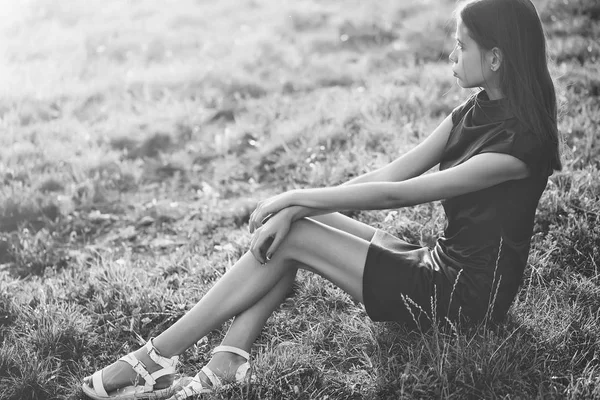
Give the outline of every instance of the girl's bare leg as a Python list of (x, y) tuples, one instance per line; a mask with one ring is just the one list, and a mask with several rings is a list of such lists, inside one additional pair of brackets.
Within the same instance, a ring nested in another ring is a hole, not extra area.
[[(283, 301), (294, 281), (297, 270), (293, 270), (282, 278), (278, 284), (266, 295), (249, 308), (236, 316), (221, 344), (240, 348), (248, 352), (265, 325), (267, 320), (273, 312)], [(331, 213), (310, 218), (321, 223), (348, 233), (368, 241), (374, 236), (375, 228), (338, 213)], [(232, 378), (239, 366), (244, 363), (245, 359), (233, 353), (221, 352), (215, 354), (208, 364), (209, 369), (221, 377)], [(205, 384), (210, 384), (207, 378), (200, 373)]]
[[(251, 347), (265, 325), (267, 320), (276, 308), (282, 303), (289, 291), (295, 279), (297, 269), (291, 269), (290, 272), (283, 276), (276, 286), (262, 298), (252, 306), (235, 317), (228, 331), (221, 344), (222, 345), (237, 347), (250, 353)], [(227, 352), (219, 352), (212, 357), (207, 366), (213, 372), (218, 376), (226, 380), (233, 379), (239, 366), (243, 364), (246, 360), (242, 357), (236, 354)], [(212, 382), (200, 371), (200, 377), (204, 384), (210, 386)]]
[[(280, 280), (279, 285), (249, 308), (236, 316), (221, 344), (237, 347), (250, 352), (250, 347), (260, 333), (268, 318), (276, 308), (280, 305), (293, 282), (296, 271), (294, 270)], [(338, 213), (332, 213), (310, 218), (321, 223), (361, 238), (366, 241), (370, 241), (376, 230), (370, 226)], [(214, 359), (226, 358), (231, 354), (227, 353), (218, 353)], [(240, 356), (239, 361), (243, 362)]]
[[(260, 265), (249, 252), (240, 258), (236, 263), (189, 312), (154, 340), (154, 344), (163, 356), (168, 357), (182, 352), (208, 333), (232, 317), (248, 310), (275, 288), (281, 291), (265, 299), (265, 303), (235, 324), (240, 324), (254, 313), (268, 316), (274, 307), (275, 299), (281, 300), (287, 291), (290, 283), (282, 278), (296, 272), (298, 266), (315, 271), (328, 279), (351, 295), (357, 300), (362, 302), (362, 276), (369, 242), (365, 239), (375, 230), (360, 230), (364, 237), (359, 237), (352, 234), (312, 220), (302, 220), (294, 223), (288, 235), (267, 265)], [(103, 379), (107, 391), (130, 384), (135, 378), (135, 374), (126, 364), (117, 362), (104, 371)], [(158, 366), (148, 359), (144, 349), (135, 352), (135, 356), (147, 365), (149, 371), (158, 370)], [(241, 336), (235, 327), (229, 339)], [(258, 324), (254, 325), (250, 322), (245, 322), (258, 331)], [(262, 326), (267, 318), (259, 318)]]

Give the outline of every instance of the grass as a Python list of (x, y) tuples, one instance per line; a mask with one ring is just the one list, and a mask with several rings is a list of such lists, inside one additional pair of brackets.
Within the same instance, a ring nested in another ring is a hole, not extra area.
[[(5, 57), (0, 65), (0, 182), (0, 399), (82, 399), (80, 380), (177, 321), (248, 247), (250, 238), (245, 225), (257, 200), (289, 188), (332, 185), (389, 162), (423, 138), (468, 94), (454, 84), (447, 60), (451, 42), (453, 1), (413, 4), (409, 2), (207, 2), (180, 0), (176, 5), (146, 2), (32, 0), (4, 6), (0, 23)], [(600, 398), (600, 227), (599, 55), (598, 7), (594, 0), (537, 0), (549, 41), (561, 105), (560, 129), (565, 139), (565, 170), (552, 176), (538, 208), (530, 257), (521, 289), (503, 326), (455, 327), (415, 333), (393, 323), (371, 323), (361, 306), (323, 279), (302, 273), (291, 296), (270, 319), (253, 349), (255, 384), (213, 396), (217, 398), (363, 399), (430, 398)], [(438, 203), (404, 209), (353, 213), (353, 217), (418, 244), (431, 246), (444, 228), (444, 214)], [(190, 374), (206, 363), (210, 349), (219, 342), (226, 327), (207, 336), (184, 354), (182, 371)]]

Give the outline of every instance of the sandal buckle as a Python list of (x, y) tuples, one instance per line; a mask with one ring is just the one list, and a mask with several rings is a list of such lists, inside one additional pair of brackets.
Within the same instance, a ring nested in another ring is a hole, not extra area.
[(169, 358), (162, 356), (158, 349), (154, 346), (152, 341), (153, 339), (151, 337), (145, 345), (147, 353), (151, 360), (159, 365), (164, 368), (175, 368), (178, 362), (178, 357), (176, 356)]

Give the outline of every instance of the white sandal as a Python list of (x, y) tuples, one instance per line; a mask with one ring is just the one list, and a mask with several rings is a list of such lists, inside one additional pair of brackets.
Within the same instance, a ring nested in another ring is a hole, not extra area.
[(182, 400), (191, 396), (209, 393), (224, 389), (236, 384), (242, 384), (248, 382), (248, 373), (250, 369), (250, 365), (249, 360), (250, 356), (248, 352), (238, 348), (230, 346), (218, 346), (211, 352), (211, 356), (219, 352), (228, 352), (236, 354), (244, 358), (246, 362), (240, 365), (236, 371), (235, 376), (235, 381), (230, 384), (224, 384), (220, 378), (216, 375), (205, 365), (200, 371), (205, 374), (211, 383), (211, 386), (204, 386), (200, 377), (200, 372), (193, 377), (185, 377), (176, 381), (173, 386), (182, 386), (172, 397), (167, 400)]
[(89, 397), (96, 400), (110, 399), (115, 400), (162, 399), (172, 395), (174, 386), (166, 387), (168, 388), (153, 390), (157, 379), (163, 376), (171, 374), (175, 374), (179, 356), (175, 356), (168, 358), (161, 356), (159, 352), (152, 343), (152, 338), (144, 345), (151, 360), (163, 368), (151, 374), (147, 371), (146, 366), (133, 355), (129, 354), (119, 359), (119, 361), (127, 362), (132, 368), (136, 372), (144, 379), (145, 383), (143, 386), (139, 385), (129, 386), (116, 390), (108, 394), (105, 389), (102, 380), (102, 374), (103, 370), (96, 371), (91, 377), (93, 388), (84, 382), (82, 386), (83, 392)]

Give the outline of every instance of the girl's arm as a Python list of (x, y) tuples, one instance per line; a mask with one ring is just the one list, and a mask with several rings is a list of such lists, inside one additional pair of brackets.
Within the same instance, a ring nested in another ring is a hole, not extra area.
[(251, 218), (251, 225), (268, 215), (293, 205), (332, 211), (349, 210), (364, 210), (398, 208), (453, 197), (487, 188), (507, 181), (525, 178), (529, 172), (524, 162), (510, 155), (498, 153), (482, 153), (455, 167), (399, 182), (372, 182), (326, 188), (293, 190), (271, 198), (259, 203)]
[[(400, 182), (420, 175), (439, 163), (453, 124), (449, 115), (433, 132), (430, 136), (411, 150), (389, 164), (374, 171), (362, 175), (349, 181), (338, 187), (342, 190), (356, 186), (361, 186), (370, 182)], [(287, 207), (275, 208), (270, 212), (261, 207), (262, 201), (249, 219), (249, 231), (254, 234), (252, 240), (251, 251), (259, 262), (264, 263), (275, 250), (288, 232), (291, 222), (307, 217), (326, 214), (345, 207), (338, 208), (332, 203), (326, 200), (328, 196), (338, 196), (334, 193), (325, 193), (325, 203), (330, 206), (322, 207), (307, 206), (302, 204), (291, 203)], [(267, 224), (267, 220), (272, 216), (271, 220)], [(369, 208), (360, 206), (364, 209)]]
[(398, 182), (418, 176), (432, 168), (440, 162), (444, 149), (449, 137), (450, 132), (453, 126), (451, 116), (449, 114), (427, 138), (409, 151), (390, 163), (383, 167), (355, 178), (345, 183), (344, 185), (371, 182)]
[[(371, 182), (400, 182), (420, 175), (439, 163), (451, 130), (453, 126), (451, 116), (449, 114), (427, 138), (409, 151), (390, 163), (381, 168), (359, 176), (342, 184), (342, 186), (359, 184)], [(330, 213), (331, 209), (321, 209), (295, 205), (289, 207), (289, 212), (293, 221), (308, 217)], [(253, 231), (252, 226), (250, 226), (250, 231)]]

